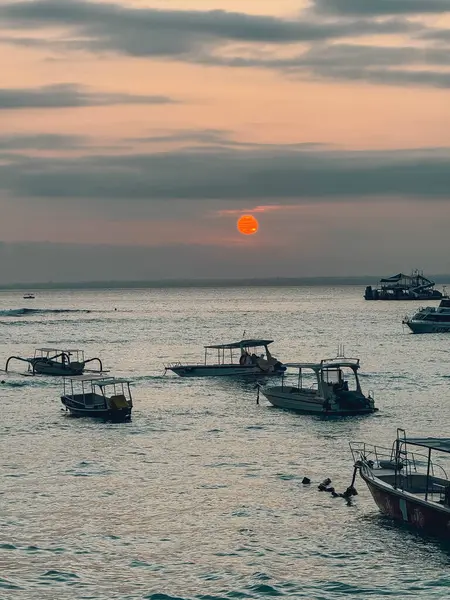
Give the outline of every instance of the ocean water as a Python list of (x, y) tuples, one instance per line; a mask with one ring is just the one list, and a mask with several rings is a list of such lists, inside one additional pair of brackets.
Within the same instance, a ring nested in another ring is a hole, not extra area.
[[(111, 424), (68, 417), (60, 405), (60, 379), (0, 374), (1, 425), (0, 432), (0, 599), (129, 600), (224, 600), (281, 597), (327, 600), (342, 598), (450, 598), (450, 547), (437, 540), (426, 538), (381, 516), (362, 481), (355, 482), (359, 493), (351, 506), (316, 489), (325, 476), (339, 492), (350, 484), (353, 468), (348, 443), (353, 440), (391, 445), (399, 426), (410, 435), (449, 435), (450, 336), (442, 334), (415, 336), (402, 328), (401, 317), (419, 307), (414, 303), (364, 302), (363, 289), (349, 286), (224, 289), (168, 289), (100, 291), (41, 291), (34, 300), (23, 300), (20, 292), (0, 293), (0, 367), (9, 355), (30, 356), (38, 346), (80, 347), (90, 357), (99, 355), (112, 374), (133, 378), (134, 406), (131, 423)], [(262, 396), (258, 406), (254, 382), (219, 379), (185, 379), (164, 373), (164, 363), (177, 360), (202, 361), (204, 344), (239, 340), (244, 332), (247, 337), (270, 336), (274, 355), (282, 361), (306, 361), (335, 356), (339, 344), (344, 344), (346, 355), (361, 357), (363, 389), (373, 390), (380, 412), (368, 416), (327, 420), (272, 408)], [(304, 475), (312, 479), (310, 487), (301, 484)], [(20, 362), (10, 366), (21, 371)]]

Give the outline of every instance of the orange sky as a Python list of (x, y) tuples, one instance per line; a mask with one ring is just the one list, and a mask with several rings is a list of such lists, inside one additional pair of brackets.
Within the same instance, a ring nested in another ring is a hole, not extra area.
[[(47, 109), (33, 108), (0, 110), (1, 136), (59, 135), (89, 136), (92, 148), (21, 149), (12, 151), (22, 156), (64, 158), (99, 154), (126, 155), (176, 151), (190, 142), (139, 142), (138, 138), (210, 130), (221, 131), (230, 141), (281, 146), (288, 144), (324, 144), (337, 153), (347, 150), (386, 150), (450, 147), (449, 87), (432, 84), (367, 83), (362, 79), (314, 76), (305, 71), (288, 72), (270, 68), (211, 66), (169, 56), (130, 56), (120, 51), (64, 50), (59, 47), (41, 47), (16, 45), (4, 40), (9, 37), (33, 37), (41, 40), (67, 36), (68, 28), (60, 25), (55, 28), (39, 23), (20, 28), (13, 24), (1, 26), (2, 90), (32, 89), (54, 84), (75, 84), (93, 92), (135, 95), (165, 95), (175, 102), (164, 104), (125, 104)], [(0, 191), (0, 206), (10, 217), (0, 223), (0, 240), (69, 241), (111, 243), (120, 239), (120, 244), (153, 244), (176, 240), (188, 243), (235, 244), (239, 239), (233, 219), (221, 213), (221, 209), (250, 210), (260, 204), (295, 204), (296, 200), (274, 196), (259, 202), (257, 198), (239, 200), (225, 195), (222, 204), (213, 189), (214, 204), (192, 205), (191, 213), (177, 204), (172, 213), (167, 207), (170, 199), (161, 200), (164, 225), (154, 216), (158, 214), (154, 190), (149, 192), (148, 205), (136, 204), (136, 215), (119, 217), (118, 203), (96, 202), (95, 189), (84, 198), (27, 198), (25, 193), (7, 189)], [(292, 21), (306, 19), (307, 2), (292, 0), (135, 0), (120, 5), (141, 9), (146, 7), (164, 10), (203, 11), (216, 10), (277, 17)], [(304, 51), (310, 42), (298, 42), (290, 45), (268, 42), (231, 41), (225, 50), (222, 39), (216, 51), (235, 56), (276, 58)], [(328, 43), (403, 48), (427, 44), (418, 35), (398, 34), (338, 38)], [(434, 27), (447, 28), (450, 24), (449, 14), (381, 16), (385, 19), (397, 18)], [(279, 217), (270, 212), (262, 217), (261, 228), (252, 243), (272, 245), (278, 236), (264, 227), (264, 218), (280, 227)], [(290, 220), (286, 244), (295, 244), (294, 213), (299, 220), (304, 209), (274, 211)], [(75, 205), (81, 209), (76, 216), (76, 229), (66, 236), (60, 224), (73, 213)], [(389, 194), (392, 203), (399, 202), (392, 214), (400, 214), (406, 195), (401, 190)], [(411, 70), (419, 67), (407, 63), (401, 66), (386, 64), (379, 68)], [(361, 228), (369, 226), (361, 206), (358, 210)], [(432, 70), (448, 74), (449, 66), (439, 62)], [(430, 42), (430, 49), (440, 49), (444, 42)], [(306, 193), (300, 205), (315, 203)], [(326, 40), (311, 44), (320, 51)], [(316, 208), (317, 215), (324, 214), (324, 203)], [(298, 228), (307, 237), (309, 232), (299, 222)], [(342, 212), (352, 214), (347, 204), (342, 204)], [(131, 195), (122, 201), (122, 207), (131, 202)], [(111, 210), (111, 217), (102, 219), (101, 215)], [(323, 226), (331, 227), (327, 217)], [(377, 202), (376, 193), (370, 202)]]

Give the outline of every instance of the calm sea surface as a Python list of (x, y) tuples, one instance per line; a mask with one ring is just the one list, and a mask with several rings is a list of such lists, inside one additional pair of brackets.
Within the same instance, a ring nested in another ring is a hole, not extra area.
[[(380, 515), (362, 481), (357, 480), (358, 495), (353, 506), (316, 489), (322, 479), (329, 476), (338, 492), (349, 486), (353, 470), (348, 441), (358, 440), (391, 445), (399, 426), (410, 435), (450, 436), (450, 334), (412, 335), (402, 329), (401, 318), (418, 307), (416, 303), (364, 302), (361, 287), (270, 288), (39, 292), (35, 300), (23, 300), (21, 291), (0, 293), (0, 367), (12, 353), (29, 357), (38, 346), (80, 347), (90, 356), (100, 356), (113, 374), (133, 378), (134, 409), (131, 423), (107, 424), (69, 417), (60, 409), (60, 379), (1, 374), (0, 481), (0, 599), (228, 600), (277, 596), (321, 600), (352, 598), (450, 598), (450, 549), (440, 541), (424, 538)], [(374, 390), (379, 414), (328, 421), (271, 408), (263, 397), (257, 406), (254, 383), (218, 379), (185, 379), (164, 373), (164, 363), (176, 360), (202, 361), (204, 344), (239, 340), (245, 330), (247, 337), (270, 336), (274, 355), (282, 361), (313, 361), (336, 355), (338, 344), (345, 344), (346, 355), (361, 357), (363, 390)], [(304, 475), (313, 479), (310, 487), (301, 484)], [(22, 307), (39, 310), (22, 314)], [(20, 362), (10, 365), (20, 371)]]

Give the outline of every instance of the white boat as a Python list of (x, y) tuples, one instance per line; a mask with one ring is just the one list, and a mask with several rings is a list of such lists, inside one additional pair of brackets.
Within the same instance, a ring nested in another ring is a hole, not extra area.
[(450, 332), (450, 298), (443, 298), (438, 307), (433, 307), (429, 306), (421, 308), (411, 317), (405, 317), (402, 323), (407, 325), (413, 333), (445, 333)]
[(125, 421), (130, 419), (133, 406), (129, 380), (110, 377), (86, 375), (82, 375), (63, 379), (63, 393), (60, 400), (72, 416), (98, 418), (111, 421)]
[[(200, 364), (194, 364), (172, 363), (165, 366), (165, 371), (170, 370), (182, 377), (227, 376), (245, 376), (278, 375), (284, 372), (285, 366), (271, 355), (268, 347), (274, 340), (254, 339), (247, 339), (231, 343), (205, 346), (204, 362)], [(217, 361), (209, 362), (208, 353), (211, 349), (217, 351)], [(263, 348), (265, 354), (256, 354)]]
[(26, 299), (35, 299), (35, 295), (32, 293), (27, 293), (23, 295), (23, 298)]
[(57, 376), (71, 376), (81, 375), (84, 371), (87, 364), (94, 361), (98, 362), (99, 368), (99, 373), (103, 371), (102, 361), (97, 357), (86, 359), (83, 350), (50, 348), (45, 347), (36, 349), (33, 357), (27, 358), (16, 356), (10, 356), (7, 360), (5, 368), (5, 372), (7, 372), (11, 360), (19, 360), (28, 364), (28, 374), (33, 375), (37, 374)]
[(284, 375), (280, 386), (260, 387), (261, 392), (273, 406), (310, 414), (333, 415), (352, 415), (372, 413), (376, 411), (372, 394), (364, 395), (361, 389), (358, 374), (360, 363), (359, 359), (338, 357), (333, 359), (325, 359), (317, 363), (286, 363), (286, 367), (298, 370), (298, 378), (296, 387), (286, 383)]

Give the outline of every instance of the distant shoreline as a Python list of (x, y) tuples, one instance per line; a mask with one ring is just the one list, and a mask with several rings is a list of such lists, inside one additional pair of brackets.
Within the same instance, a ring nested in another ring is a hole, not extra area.
[[(268, 287), (294, 287), (346, 285), (364, 286), (377, 284), (382, 276), (343, 276), (341, 277), (313, 277), (279, 278), (231, 279), (192, 279), (188, 280), (174, 279), (147, 281), (97, 281), (75, 282), (34, 282), (24, 283), (20, 282), (0, 285), (0, 291), (27, 290), (57, 290), (140, 289), (193, 288)], [(450, 284), (450, 275), (430, 275), (429, 277), (438, 285)]]

